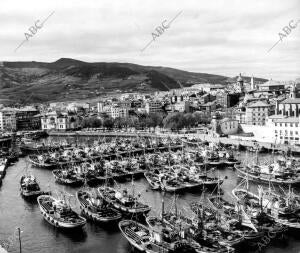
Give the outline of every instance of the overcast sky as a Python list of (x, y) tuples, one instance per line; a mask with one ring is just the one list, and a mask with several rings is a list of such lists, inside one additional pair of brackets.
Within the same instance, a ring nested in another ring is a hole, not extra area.
[[(251, 75), (279, 80), (292, 80), (300, 76), (300, 23), (269, 52), (268, 51), (279, 39), (279, 34), (284, 26), (288, 26), (291, 20), (293, 27), (300, 18), (300, 0), (294, 0), (194, 0), (84, 0), (77, 1), (57, 0), (1, 0), (0, 17), (0, 61), (26, 61), (30, 60), (51, 62), (63, 57), (73, 58), (93, 62), (130, 62), (144, 65), (167, 66), (189, 71), (220, 74), (228, 76), (235, 76), (240, 72), (245, 75)], [(42, 21), (54, 11), (55, 12), (38, 32), (27, 41), (14, 53), (15, 48), (26, 38), (24, 34), (38, 20)], [(167, 30), (152, 42), (150, 46), (141, 52), (147, 43), (153, 39), (151, 34), (164, 20), (168, 22), (182, 11)]]

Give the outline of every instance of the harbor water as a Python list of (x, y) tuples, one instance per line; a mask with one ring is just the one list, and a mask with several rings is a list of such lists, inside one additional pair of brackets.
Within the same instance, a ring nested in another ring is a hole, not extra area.
[[(43, 190), (50, 190), (54, 196), (64, 194), (69, 200), (76, 211), (81, 211), (74, 195), (79, 188), (69, 187), (57, 184), (54, 180), (51, 171), (31, 167), (25, 156), (8, 168), (6, 176), (0, 189), (0, 241), (8, 240), (10, 245), (9, 252), (19, 252), (19, 242), (15, 232), (16, 228), (20, 227), (22, 231), (21, 235), (22, 253), (82, 253), (127, 253), (133, 250), (121, 234), (117, 226), (106, 227), (102, 227), (89, 222), (82, 230), (69, 232), (59, 230), (50, 225), (43, 219), (36, 202), (28, 202), (21, 197), (19, 191), (19, 181), (22, 175), (27, 172), (34, 174), (37, 178)], [(151, 214), (159, 215), (161, 206), (162, 196), (162, 192), (152, 191), (144, 178), (134, 181), (134, 184), (130, 181), (123, 183), (118, 183), (117, 187), (126, 188), (141, 194), (141, 200), (150, 205), (152, 208)], [(264, 251), (270, 253), (275, 253), (279, 252), (292, 253), (300, 252), (300, 237), (294, 234), (286, 237), (283, 242), (278, 243), (274, 242), (267, 246)], [(222, 188), (225, 194), (225, 199), (232, 200), (231, 191), (240, 181), (233, 169), (227, 168), (223, 168), (214, 172), (214, 173), (225, 179)], [(189, 202), (201, 200), (201, 192), (194, 192), (178, 195), (177, 202), (178, 210), (190, 217), (194, 217), (189, 207)], [(256, 159), (254, 154), (242, 152), (237, 155), (244, 163), (253, 163)], [(165, 194), (165, 209), (174, 207), (174, 194)], [(272, 159), (271, 155), (265, 154), (259, 156), (260, 162), (267, 162)], [(251, 184), (252, 189), (255, 189), (255, 185)]]

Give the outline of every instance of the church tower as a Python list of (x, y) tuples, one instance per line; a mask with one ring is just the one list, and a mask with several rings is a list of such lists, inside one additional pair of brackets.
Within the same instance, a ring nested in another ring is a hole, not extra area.
[(242, 93), (244, 89), (244, 83), (243, 79), (241, 75), (241, 73), (240, 73), (238, 78), (237, 79), (237, 84), (239, 87), (241, 91)]

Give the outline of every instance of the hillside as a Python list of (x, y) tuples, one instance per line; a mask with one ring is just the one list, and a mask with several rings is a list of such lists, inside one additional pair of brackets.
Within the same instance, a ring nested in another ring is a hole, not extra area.
[(164, 91), (185, 86), (190, 86), (195, 83), (217, 83), (226, 84), (230, 78), (224, 76), (201, 73), (194, 73), (171, 68), (163, 67), (144, 66), (130, 63), (107, 63), (103, 62), (89, 63), (72, 59), (62, 58), (54, 62), (50, 63), (30, 61), (32, 62), (3, 62), (0, 66), (0, 103), (25, 103), (55, 101), (67, 101), (79, 99), (87, 99), (118, 92), (136, 92)]

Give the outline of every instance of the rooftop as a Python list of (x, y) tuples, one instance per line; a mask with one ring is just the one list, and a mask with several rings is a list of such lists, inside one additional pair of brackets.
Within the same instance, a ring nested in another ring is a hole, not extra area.
[(274, 123), (300, 123), (300, 122), (299, 118), (295, 117), (288, 117), (284, 118), (278, 118), (273, 120)]
[(253, 103), (246, 107), (250, 108), (263, 107), (268, 107), (271, 105), (262, 101), (258, 101), (254, 103)]
[(289, 98), (287, 99), (286, 99), (279, 103), (284, 104), (300, 104), (300, 98)]
[(284, 84), (281, 83), (277, 81), (275, 81), (271, 79), (271, 80), (268, 81), (264, 83), (260, 84), (257, 84), (261, 87), (268, 86), (283, 86), (284, 88)]

